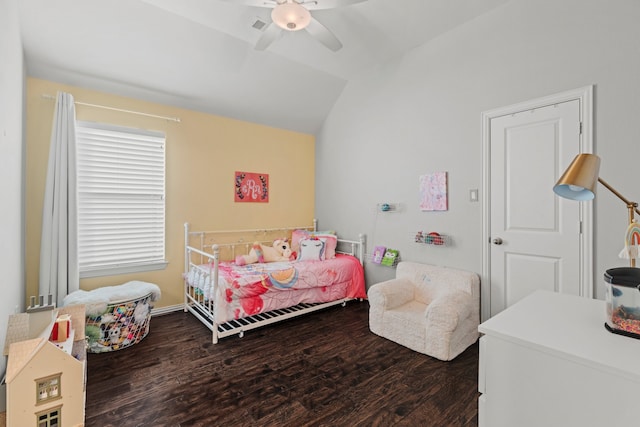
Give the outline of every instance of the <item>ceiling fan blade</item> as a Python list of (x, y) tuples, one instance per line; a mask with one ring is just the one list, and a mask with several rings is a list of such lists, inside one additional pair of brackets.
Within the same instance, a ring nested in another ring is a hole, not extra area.
[(235, 3), (241, 5), (252, 6), (257, 7), (274, 8), (277, 3), (275, 0), (220, 0), (229, 3)]
[[(363, 2), (368, 0), (295, 0), (296, 2), (301, 4), (309, 10), (317, 10), (337, 8)], [(284, 0), (220, 0), (229, 3), (234, 3), (242, 5), (257, 7), (274, 8), (277, 4), (282, 2)]]
[(311, 20), (308, 26), (305, 28), (307, 32), (324, 45), (331, 50), (335, 52), (341, 49), (343, 45), (331, 31), (318, 21), (315, 18), (311, 17)]
[[(338, 8), (348, 6), (366, 1), (368, 0), (303, 0), (296, 0), (309, 10), (318, 10)], [(245, 1), (247, 0), (240, 0)], [(249, 0), (247, 1), (253, 1)]]
[(279, 27), (273, 23), (270, 23), (264, 31), (262, 35), (258, 40), (255, 46), (255, 50), (264, 50), (277, 38), (281, 31)]

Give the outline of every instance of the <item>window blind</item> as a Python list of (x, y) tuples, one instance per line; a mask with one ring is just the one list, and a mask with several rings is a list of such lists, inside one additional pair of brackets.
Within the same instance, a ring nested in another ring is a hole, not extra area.
[(80, 274), (87, 278), (85, 273), (96, 270), (110, 270), (155, 263), (165, 263), (165, 137), (163, 133), (80, 121), (77, 125), (78, 201), (78, 251)]

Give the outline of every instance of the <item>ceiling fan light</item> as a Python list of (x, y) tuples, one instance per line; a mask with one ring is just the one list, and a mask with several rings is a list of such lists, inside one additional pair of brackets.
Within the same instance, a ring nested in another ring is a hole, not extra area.
[(300, 4), (293, 2), (292, 3), (286, 2), (287, 3), (278, 4), (272, 11), (271, 16), (274, 23), (284, 30), (293, 31), (301, 30), (308, 26), (311, 20), (310, 12)]

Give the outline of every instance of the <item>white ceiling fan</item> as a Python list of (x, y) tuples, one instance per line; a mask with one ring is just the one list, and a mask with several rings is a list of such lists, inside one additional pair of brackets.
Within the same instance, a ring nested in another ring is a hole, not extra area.
[(337, 51), (342, 48), (342, 44), (332, 32), (312, 16), (309, 11), (335, 8), (359, 3), (367, 0), (223, 0), (228, 2), (273, 9), (271, 15), (272, 21), (264, 30), (263, 34), (255, 45), (255, 50), (264, 50), (275, 40), (282, 30), (295, 31), (305, 30), (313, 37), (332, 51)]

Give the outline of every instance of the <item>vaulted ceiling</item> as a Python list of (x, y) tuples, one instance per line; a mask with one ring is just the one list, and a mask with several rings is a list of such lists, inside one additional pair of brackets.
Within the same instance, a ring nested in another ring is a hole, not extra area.
[(271, 9), (245, 5), (242, 0), (19, 0), (20, 16), (27, 75), (62, 83), (312, 134), (317, 132), (348, 81), (380, 64), (387, 62), (503, 4), (509, 0), (369, 0), (343, 6), (344, 0), (317, 0), (317, 3), (336, 3), (337, 8), (312, 11), (312, 16), (329, 29), (344, 45), (337, 53), (329, 50), (305, 31), (290, 32), (281, 31), (277, 39), (264, 51), (256, 50), (254, 46), (263, 33), (254, 27), (256, 21), (271, 23)]

